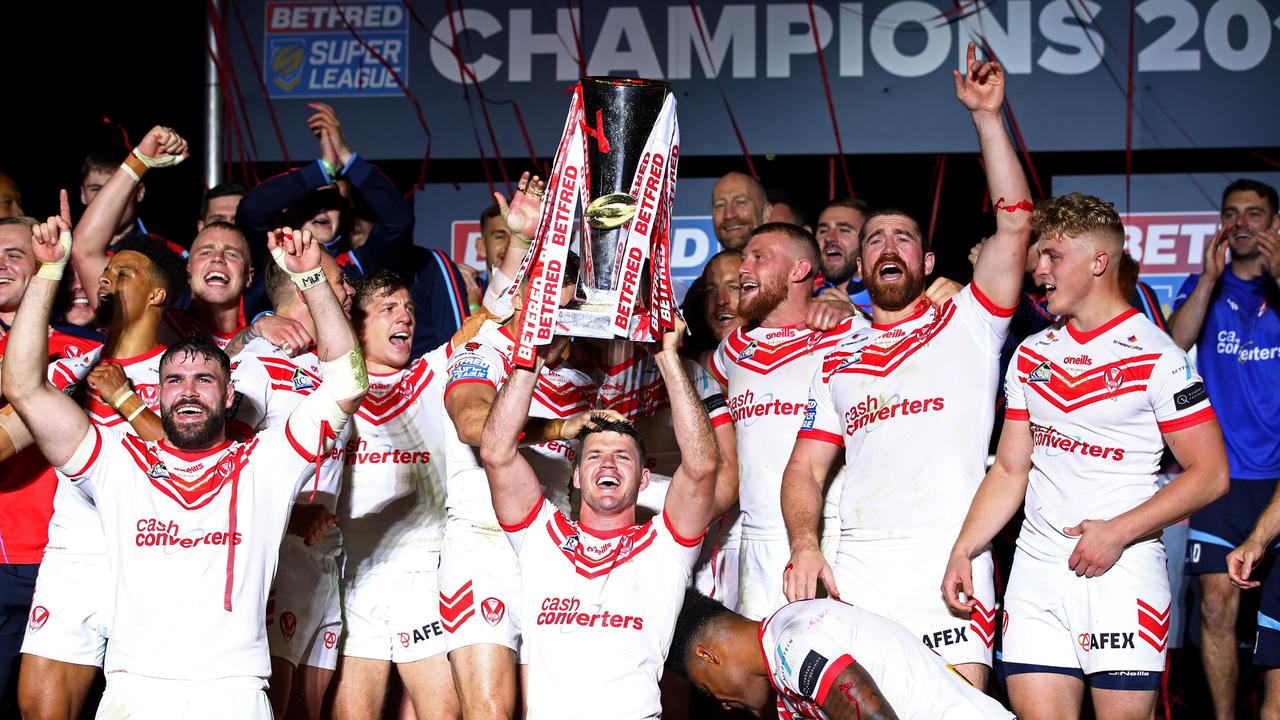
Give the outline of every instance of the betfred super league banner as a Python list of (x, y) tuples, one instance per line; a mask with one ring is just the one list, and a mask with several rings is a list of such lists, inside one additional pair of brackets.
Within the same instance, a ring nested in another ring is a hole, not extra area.
[[(544, 159), (554, 153), (563, 117), (562, 92), (583, 76), (645, 77), (670, 83), (686, 118), (681, 150), (684, 156), (740, 155), (743, 143), (752, 154), (831, 154), (837, 148), (827, 101), (831, 100), (846, 153), (976, 152), (976, 142), (967, 116), (954, 111), (950, 71), (961, 66), (970, 40), (1007, 67), (1011, 102), (1027, 145), (1035, 151), (1121, 150), (1131, 124), (1135, 149), (1276, 146), (1274, 84), (1280, 73), (1280, 4), (1270, 0), (1139, 0), (1135, 3), (1088, 0), (840, 0), (732, 2), (701, 0), (547, 2), (543, 0), (380, 0), (240, 0), (222, 19), (239, 89), (261, 160), (281, 160), (284, 151), (274, 139), (272, 111), (279, 122), (290, 157), (306, 157), (315, 145), (305, 126), (307, 98), (331, 101), (360, 152), (372, 159), (421, 159), (430, 130), (433, 158), (526, 157), (529, 145)], [(1133, 114), (1127, 112), (1129, 68), (1133, 68)]]
[(1223, 190), (1233, 180), (1246, 176), (1280, 188), (1280, 173), (1160, 174), (1132, 176), (1128, 185), (1132, 211), (1125, 206), (1125, 177), (1121, 175), (1089, 176), (1057, 176), (1053, 178), (1052, 190), (1055, 195), (1077, 192), (1098, 196), (1114, 204), (1125, 224), (1126, 250), (1141, 265), (1140, 278), (1156, 292), (1166, 314), (1171, 313), (1173, 300), (1188, 275), (1200, 272), (1206, 247), (1221, 224), (1219, 209)]

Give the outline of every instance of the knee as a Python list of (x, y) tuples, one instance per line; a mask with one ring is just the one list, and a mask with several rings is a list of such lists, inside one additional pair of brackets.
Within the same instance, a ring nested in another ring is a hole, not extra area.
[(1233, 585), (1217, 583), (1203, 583), (1202, 588), (1202, 594), (1200, 604), (1202, 623), (1215, 626), (1224, 625), (1234, 626), (1239, 606), (1239, 592)]

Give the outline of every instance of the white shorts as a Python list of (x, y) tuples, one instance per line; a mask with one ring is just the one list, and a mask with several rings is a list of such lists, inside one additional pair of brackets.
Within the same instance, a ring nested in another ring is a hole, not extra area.
[(737, 532), (730, 532), (733, 518), (738, 517), (735, 512), (712, 521), (702, 545), (698, 561), (694, 568), (691, 584), (698, 592), (721, 603), (730, 610), (737, 610), (739, 586), (739, 570), (741, 539)]
[(446, 652), (445, 634), (439, 613), (438, 573), (434, 571), (364, 573), (342, 583), (342, 603), (345, 619), (340, 651), (343, 656), (358, 657), (404, 664), (428, 658)]
[(951, 541), (931, 547), (878, 546), (870, 542), (845, 539), (840, 546), (834, 571), (841, 600), (888, 618), (903, 626), (952, 665), (975, 663), (991, 666), (997, 614), (993, 576), (993, 563), (989, 550), (972, 561), (972, 577), (977, 608), (966, 617), (951, 612), (942, 597), (940, 587), (950, 554)]
[(240, 720), (272, 720), (273, 712), (265, 690), (267, 682), (260, 678), (230, 678), (207, 681), (167, 680), (116, 672), (107, 675), (107, 684), (95, 716), (100, 720), (127, 718), (132, 720), (222, 720), (229, 718)]
[(753, 539), (742, 537), (739, 554), (739, 587), (737, 612), (752, 620), (759, 620), (773, 613), (787, 603), (783, 589), (783, 574), (791, 556), (789, 544), (785, 537), (776, 539)]
[(286, 534), (281, 546), (277, 573), (268, 601), (266, 619), (267, 637), (271, 656), (285, 660), (295, 666), (304, 665), (331, 670), (336, 669), (338, 640), (342, 630), (342, 617), (338, 587), (340, 575), (336, 559), (307, 547), (299, 536)]
[(66, 555), (58, 552), (45, 553), (39, 569), (30, 613), (21, 652), (61, 662), (102, 667), (110, 628), (114, 598), (113, 577), (105, 556)]
[(1017, 548), (1005, 598), (1003, 662), (1052, 668), (1079, 669), (1085, 676), (1101, 672), (1133, 671), (1162, 672), (1165, 667), (1171, 602), (1164, 544), (1154, 541), (1126, 548), (1117, 563), (1103, 575), (1091, 578), (1078, 577), (1069, 567), (1065, 558), (1043, 559)]
[(448, 651), (479, 644), (500, 645), (514, 650), (518, 650), (519, 626), (515, 612), (520, 590), (520, 575), (516, 556), (505, 534), (474, 526), (466, 520), (451, 520), (446, 525), (439, 576), (438, 605)]

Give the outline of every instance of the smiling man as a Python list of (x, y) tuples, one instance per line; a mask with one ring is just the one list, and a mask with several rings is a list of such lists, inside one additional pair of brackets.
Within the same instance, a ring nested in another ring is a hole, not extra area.
[(713, 231), (723, 249), (741, 251), (745, 246), (752, 231), (769, 220), (770, 205), (767, 201), (765, 190), (758, 180), (739, 172), (730, 172), (722, 177), (714, 184), (712, 192), (712, 211)]
[[(272, 715), (264, 690), (269, 669), (264, 623), (267, 595), (290, 506), (318, 452), (325, 453), (368, 387), (364, 364), (340, 306), (319, 270), (319, 247), (305, 232), (277, 231), (269, 244), (303, 293), (315, 321), (324, 379), (323, 387), (298, 406), (285, 423), (240, 444), (225, 439), (223, 414), (232, 401), (229, 359), (218, 347), (197, 336), (172, 347), (161, 357), (158, 397), (164, 436), (156, 443), (91, 423), (68, 396), (43, 382), (45, 327), (71, 247), (69, 210), (35, 229), (35, 254), (43, 263), (20, 308), (4, 361), (3, 388), (45, 455), (82, 492), (95, 501), (110, 562), (113, 576), (107, 592), (114, 600), (106, 662), (108, 684), (100, 708), (101, 715), (204, 718), (235, 717), (270, 719)], [(175, 642), (175, 628), (182, 628), (181, 642)]]
[(634, 426), (603, 410), (582, 426), (572, 485), (582, 493), (581, 522), (574, 522), (544, 496), (538, 476), (518, 447), (528, 419), (538, 374), (548, 357), (559, 357), (564, 339), (541, 348), (534, 369), (515, 368), (499, 391), (483, 431), (480, 449), (495, 514), (517, 555), (521, 575), (520, 604), (521, 629), (529, 660), (528, 718), (594, 718), (605, 716), (634, 720), (661, 716), (659, 681), (680, 606), (712, 512), (718, 451), (707, 412), (685, 373), (677, 348), (683, 326), (664, 335), (655, 358), (671, 398), (671, 415), (683, 462), (674, 472), (661, 517), (636, 524), (636, 498), (649, 480), (643, 441)]
[[(926, 299), (925, 278), (933, 269), (934, 257), (918, 222), (903, 211), (884, 209), (871, 213), (861, 231), (859, 264), (871, 298), (873, 323), (842, 342), (813, 377), (805, 418), (782, 481), (782, 509), (792, 550), (785, 581), (788, 600), (814, 598), (819, 578), (831, 595), (895, 620), (929, 644), (981, 689), (991, 663), (996, 608), (990, 553), (981, 554), (975, 573), (978, 603), (971, 617), (953, 615), (934, 588), (946, 564), (949, 550), (983, 474), (998, 382), (998, 355), (1019, 293), (1029, 234), (1029, 189), (999, 112), (1004, 99), (1004, 72), (997, 63), (978, 63), (972, 42), (965, 75), (955, 74), (956, 96), (972, 115), (996, 208), (996, 232), (975, 267), (973, 283), (936, 309)], [(840, 501), (841, 536), (833, 570), (820, 551), (818, 529), (822, 499), (832, 465), (842, 456), (845, 464)]]

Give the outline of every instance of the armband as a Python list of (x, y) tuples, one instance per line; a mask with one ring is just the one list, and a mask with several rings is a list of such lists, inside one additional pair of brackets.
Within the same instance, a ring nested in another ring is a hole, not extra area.
[(333, 360), (321, 361), (319, 365), (322, 377), (322, 387), (327, 388), (330, 395), (335, 401), (342, 401), (362, 395), (368, 390), (369, 383), (365, 361), (358, 345), (346, 354)]
[(57, 261), (42, 262), (35, 276), (57, 282), (61, 280), (64, 274), (67, 263), (71, 256), (72, 234), (70, 230), (60, 232), (58, 239), (64, 253), (62, 258)]
[(124, 403), (131, 396), (136, 396), (134, 390), (126, 385), (118, 392), (114, 396), (108, 400), (108, 404), (114, 409), (119, 411)]
[(132, 423), (143, 411), (147, 409), (146, 404), (140, 402), (139, 406), (125, 418), (127, 422)]
[(272, 252), (272, 257), (278, 266), (285, 271), (300, 290), (305, 291), (325, 281), (322, 267), (318, 266), (310, 270), (298, 273), (289, 270), (283, 257), (287, 254), (283, 246), (277, 246)]
[(1005, 198), (1001, 197), (994, 203), (993, 207), (996, 212), (1003, 211), (1011, 213), (1018, 211), (1024, 211), (1030, 213), (1035, 211), (1035, 204), (1029, 199), (1023, 199), (1015, 203), (1009, 204), (1005, 204)]

